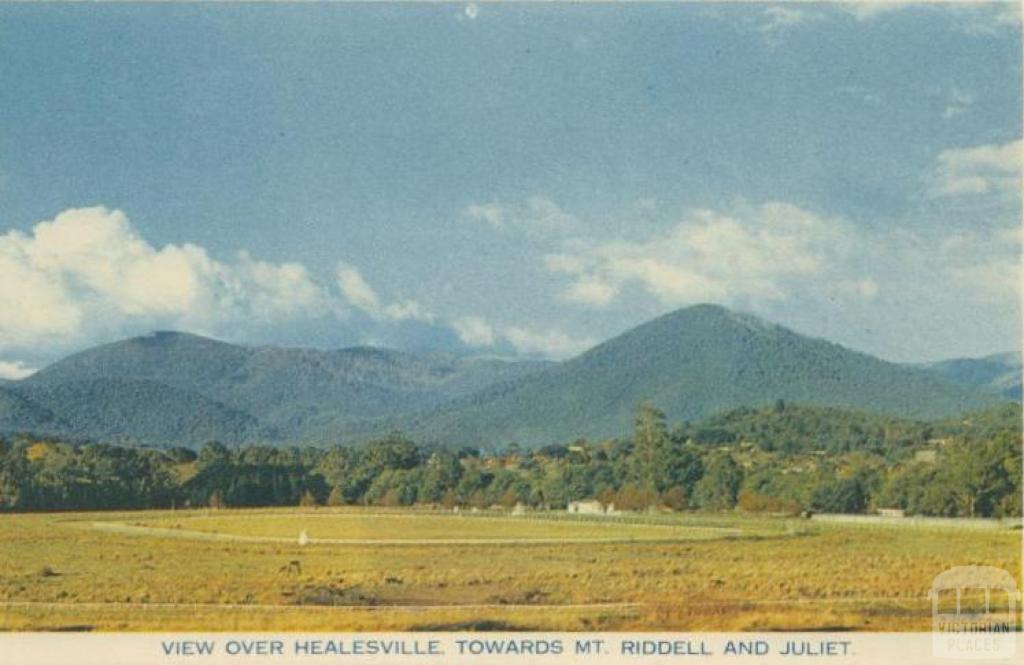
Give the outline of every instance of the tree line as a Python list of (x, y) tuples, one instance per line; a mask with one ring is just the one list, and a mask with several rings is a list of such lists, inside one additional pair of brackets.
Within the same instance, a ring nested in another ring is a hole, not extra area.
[(76, 444), (23, 435), (0, 441), (0, 510), (17, 511), (312, 505), (340, 505), (510, 507), (520, 504), (539, 509), (562, 509), (571, 501), (596, 499), (619, 510), (726, 510), (794, 514), (806, 511), (865, 513), (882, 508), (899, 508), (910, 514), (969, 517), (1021, 515), (1021, 408), (1012, 405), (949, 421), (925, 423), (826, 409), (786, 405), (780, 401), (764, 409), (740, 409), (694, 424), (667, 425), (664, 414), (646, 403), (637, 408), (632, 436), (599, 442), (579, 441), (526, 450), (513, 443), (490, 451), (418, 445), (398, 433), (355, 447), (228, 447), (213, 441), (198, 449), (127, 447), (94, 443)]

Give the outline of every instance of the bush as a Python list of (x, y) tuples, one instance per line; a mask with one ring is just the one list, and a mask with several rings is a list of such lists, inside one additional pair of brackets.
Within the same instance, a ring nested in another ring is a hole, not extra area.
[(742, 511), (750, 513), (772, 513), (792, 515), (797, 515), (801, 513), (801, 506), (796, 501), (778, 498), (756, 492), (748, 488), (740, 492), (737, 505)]

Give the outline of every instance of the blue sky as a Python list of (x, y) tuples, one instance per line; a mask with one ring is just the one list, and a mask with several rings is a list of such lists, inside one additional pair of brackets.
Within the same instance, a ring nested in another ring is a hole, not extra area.
[(330, 5), (0, 6), (0, 373), (14, 377), (69, 351), (157, 328), (186, 329), (240, 342), (335, 346), (370, 343), (420, 349), (565, 357), (664, 312), (698, 302), (719, 302), (892, 360), (915, 361), (1009, 350), (1019, 345), (1021, 41), (1016, 5), (690, 5), (334, 4)]

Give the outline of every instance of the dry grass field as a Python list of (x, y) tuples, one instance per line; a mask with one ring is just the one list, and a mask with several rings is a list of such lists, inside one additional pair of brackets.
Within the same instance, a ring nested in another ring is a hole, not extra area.
[[(557, 516), (509, 517), (318, 508), (314, 509), (0, 515), (0, 630), (456, 630), (477, 629), (538, 630), (929, 630), (932, 613), (927, 595), (933, 576), (954, 565), (991, 565), (1011, 571), (1020, 585), (1021, 530), (834, 524), (813, 521), (695, 514), (615, 521)], [(300, 546), (297, 536), (305, 530), (309, 543)]]

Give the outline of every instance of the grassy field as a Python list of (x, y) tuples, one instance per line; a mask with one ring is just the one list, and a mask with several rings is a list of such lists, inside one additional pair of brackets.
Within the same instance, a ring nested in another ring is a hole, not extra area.
[[(619, 521), (485, 516), (316, 509), (0, 515), (0, 630), (443, 630), (447, 629), (618, 630), (930, 630), (931, 610), (927, 595), (933, 576), (953, 565), (983, 564), (1010, 570), (1020, 584), (1021, 531), (833, 524), (784, 519), (689, 515)], [(310, 543), (297, 543), (304, 530)]]

